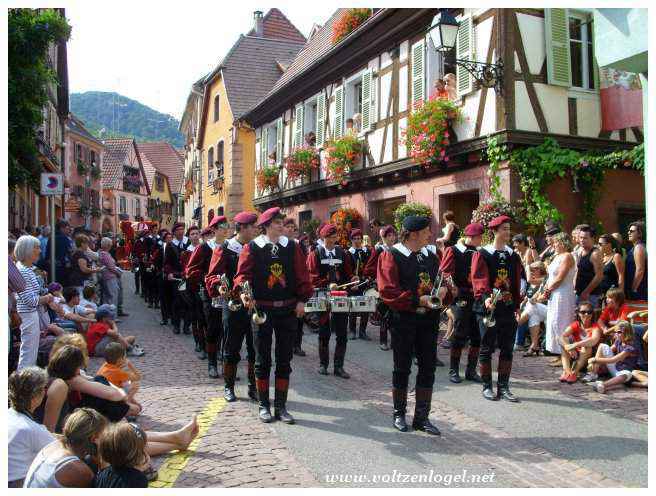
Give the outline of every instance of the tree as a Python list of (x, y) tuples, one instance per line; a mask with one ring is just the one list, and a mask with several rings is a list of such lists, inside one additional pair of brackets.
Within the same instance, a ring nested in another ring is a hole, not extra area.
[(52, 9), (37, 10), (29, 9), (9, 9), (8, 24), (8, 147), (9, 151), (8, 182), (10, 188), (27, 183), (36, 188), (41, 168), (38, 159), (38, 152), (36, 142), (38, 127), (43, 119), (42, 111), (48, 100), (47, 86), (53, 82), (57, 84), (56, 73), (48, 67), (46, 60), (49, 45), (70, 38), (71, 27), (59, 13)]

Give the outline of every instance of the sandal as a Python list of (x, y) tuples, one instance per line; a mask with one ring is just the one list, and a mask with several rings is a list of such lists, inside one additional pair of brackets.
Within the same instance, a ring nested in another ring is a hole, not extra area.
[(537, 350), (530, 347), (529, 348), (526, 353), (523, 354), (523, 357), (536, 357), (540, 355), (540, 351), (538, 348)]

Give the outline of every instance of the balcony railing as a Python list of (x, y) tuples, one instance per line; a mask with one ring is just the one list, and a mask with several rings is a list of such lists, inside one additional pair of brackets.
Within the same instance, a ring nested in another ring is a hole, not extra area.
[(54, 151), (50, 146), (50, 144), (46, 141), (44, 137), (38, 136), (36, 140), (37, 144), (37, 148), (39, 152), (58, 168), (60, 168), (60, 164), (58, 159)]

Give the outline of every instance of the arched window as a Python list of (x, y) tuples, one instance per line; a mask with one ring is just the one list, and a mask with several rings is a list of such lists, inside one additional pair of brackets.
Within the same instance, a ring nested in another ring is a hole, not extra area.
[(214, 99), (214, 122), (217, 122), (219, 119), (219, 115), (220, 95), (216, 95)]
[(219, 166), (223, 166), (224, 162), (224, 143), (225, 142), (221, 141), (217, 143), (217, 156), (216, 161)]
[(210, 147), (207, 153), (208, 161), (208, 169), (212, 169), (214, 166), (214, 149), (211, 147)]

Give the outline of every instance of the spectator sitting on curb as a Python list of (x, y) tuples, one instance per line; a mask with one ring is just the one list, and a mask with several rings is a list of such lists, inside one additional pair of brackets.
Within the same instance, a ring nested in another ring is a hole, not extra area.
[(136, 406), (141, 412), (143, 408), (141, 404), (136, 401), (135, 396), (139, 388), (139, 382), (141, 379), (141, 374), (131, 362), (126, 358), (126, 349), (120, 342), (111, 342), (105, 349), (105, 362), (96, 374), (104, 377), (113, 385), (121, 388), (126, 392), (127, 396), (126, 400), (128, 404)]
[(146, 450), (147, 442), (147, 434), (137, 424), (122, 422), (108, 426), (101, 437), (98, 445), (100, 457), (103, 463), (108, 465), (96, 474), (93, 483), (93, 488), (148, 488), (148, 480), (155, 480), (157, 473), (150, 465), (150, 458)]
[(112, 342), (120, 342), (127, 350), (129, 356), (141, 356), (145, 353), (139, 345), (135, 344), (136, 338), (132, 336), (123, 337), (118, 330), (115, 321), (115, 310), (109, 305), (101, 305), (96, 313), (96, 322), (90, 325), (87, 334), (87, 343), (90, 356), (103, 356), (106, 346)]
[(97, 311), (98, 306), (96, 300), (97, 302), (97, 297), (96, 290), (94, 286), (86, 286), (83, 290), (79, 305), (83, 308), (88, 309), (94, 312)]
[(596, 391), (603, 394), (609, 389), (629, 382), (633, 379), (632, 371), (636, 369), (636, 365), (638, 356), (638, 352), (634, 345), (635, 336), (631, 324), (626, 321), (620, 321), (617, 325), (619, 335), (612, 346), (605, 343), (600, 343), (595, 357), (589, 359), (588, 362), (592, 369), (591, 372), (598, 375), (600, 370), (600, 365), (605, 365), (612, 378), (604, 382), (598, 380), (593, 386)]
[[(599, 342), (601, 338), (601, 332), (598, 327), (593, 321), (593, 317), (594, 309), (591, 303), (586, 301), (579, 304), (577, 311), (578, 319), (567, 327), (561, 337), (563, 373), (560, 378), (560, 382), (574, 383), (577, 381), (579, 373), (587, 366), (588, 360), (592, 355), (595, 347)], [(575, 367), (572, 369), (572, 361), (575, 360)]]
[(616, 324), (620, 321), (625, 321), (630, 310), (625, 303), (625, 296), (623, 291), (617, 288), (611, 288), (606, 294), (606, 307), (603, 309), (597, 322), (598, 326), (603, 331), (604, 336), (608, 336), (616, 331)]

